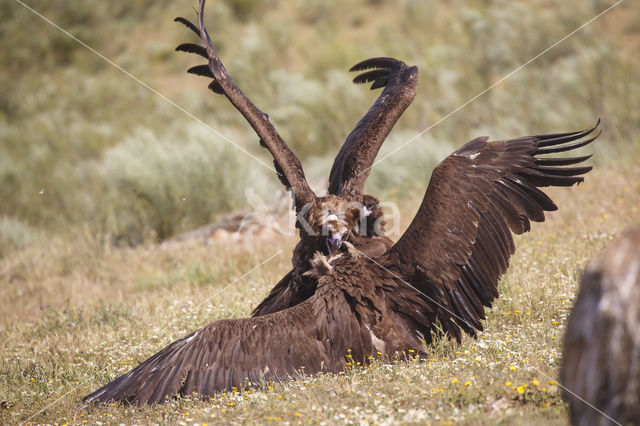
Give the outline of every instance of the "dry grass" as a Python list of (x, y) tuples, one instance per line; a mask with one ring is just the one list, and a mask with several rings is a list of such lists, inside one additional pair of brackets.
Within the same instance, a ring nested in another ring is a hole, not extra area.
[[(425, 176), (436, 161), (471, 137), (488, 133), (497, 138), (536, 132), (571, 130), (602, 116), (606, 132), (595, 148), (598, 167), (581, 187), (551, 191), (561, 209), (527, 235), (517, 238), (518, 251), (500, 285), (501, 297), (489, 312), (485, 332), (476, 340), (467, 338), (460, 345), (438, 340), (426, 359), (352, 370), (336, 377), (323, 376), (251, 392), (220, 395), (210, 401), (181, 400), (154, 407), (107, 406), (83, 409), (78, 399), (189, 331), (218, 318), (246, 316), (289, 267), (294, 238), (159, 249), (148, 241), (209, 221), (216, 214), (240, 205), (244, 186), (269, 195), (275, 177), (235, 151), (207, 145), (226, 142), (194, 129), (194, 123), (14, 2), (0, 3), (3, 48), (0, 52), (0, 319), (0, 423), (168, 423), (367, 422), (566, 423), (566, 410), (555, 382), (564, 323), (585, 261), (630, 223), (639, 223), (640, 193), (639, 95), (638, 58), (640, 4), (627, 1), (402, 150), (371, 173), (369, 190), (402, 204), (406, 227), (421, 198), (406, 195), (424, 187)], [(604, 9), (610, 2), (553, 1), (381, 2), (377, 0), (270, 2), (259, 0), (210, 1), (209, 17), (217, 46), (240, 86), (266, 111), (303, 160), (309, 177), (325, 176), (342, 140), (377, 94), (351, 84), (345, 69), (368, 56), (396, 56), (421, 67), (420, 91), (380, 153), (390, 152)], [(239, 114), (227, 103), (206, 93), (204, 81), (183, 74), (194, 59), (172, 53), (175, 45), (189, 40), (184, 28), (170, 22), (178, 14), (192, 17), (190, 2), (150, 1), (73, 3), (34, 1), (28, 3), (259, 157), (271, 161)], [(114, 240), (132, 244), (147, 241), (136, 248), (114, 248)]]
[[(310, 378), (287, 384), (274, 384), (253, 392), (222, 394), (208, 401), (185, 399), (150, 407), (125, 407), (118, 405), (83, 408), (77, 404), (82, 396), (140, 362), (166, 344), (213, 319), (246, 316), (288, 267), (293, 238), (278, 242), (254, 241), (247, 245), (224, 243), (208, 246), (176, 247), (162, 250), (154, 246), (117, 250), (86, 235), (48, 241), (15, 253), (0, 261), (0, 338), (5, 342), (0, 352), (0, 400), (6, 402), (0, 410), (0, 423), (34, 422), (43, 423), (175, 423), (242, 423), (286, 421), (312, 423), (400, 421), (404, 422), (523, 423), (566, 423), (566, 411), (556, 382), (564, 324), (576, 291), (576, 286), (586, 260), (629, 224), (640, 223), (640, 166), (630, 166), (620, 169), (604, 166), (589, 175), (586, 183), (575, 188), (551, 190), (561, 209), (527, 235), (517, 238), (517, 251), (509, 271), (500, 284), (500, 298), (488, 314), (485, 330), (478, 339), (465, 338), (461, 345), (438, 340), (425, 359), (353, 369), (341, 375)], [(278, 255), (230, 287), (225, 287), (281, 250)], [(412, 211), (419, 200), (414, 198), (404, 211)]]
[[(235, 81), (257, 106), (264, 110), (304, 164), (309, 178), (325, 178), (331, 163), (347, 135), (379, 93), (352, 84), (348, 67), (368, 57), (392, 55), (420, 68), (420, 84), (414, 101), (403, 115), (380, 153), (384, 155), (439, 122), (412, 145), (389, 158), (368, 183), (380, 196), (404, 183), (421, 190), (431, 160), (445, 146), (452, 148), (483, 133), (498, 137), (571, 130), (591, 124), (599, 116), (608, 127), (609, 151), (624, 152), (629, 139), (640, 133), (640, 57), (635, 53), (640, 42), (640, 2), (627, 1), (567, 39), (514, 74), (510, 73), (604, 10), (615, 1), (499, 0), (485, 1), (319, 0), (284, 2), (261, 0), (226, 0), (207, 3), (207, 20), (215, 45)], [(0, 254), (32, 243), (31, 233), (65, 234), (79, 225), (88, 225), (94, 234), (110, 234), (118, 245), (161, 239), (210, 222), (215, 216), (243, 205), (242, 189), (249, 185), (266, 198), (274, 185), (255, 185), (256, 181), (277, 185), (270, 169), (260, 167), (229, 144), (14, 1), (0, 3)], [(259, 146), (255, 133), (229, 102), (206, 91), (207, 80), (185, 74), (186, 68), (202, 63), (194, 56), (173, 52), (176, 45), (197, 39), (183, 25), (172, 22), (177, 14), (193, 19), (196, 1), (140, 0), (129, 2), (30, 0), (26, 3), (269, 165), (270, 154)], [(509, 74), (511, 76), (445, 121), (440, 120)]]

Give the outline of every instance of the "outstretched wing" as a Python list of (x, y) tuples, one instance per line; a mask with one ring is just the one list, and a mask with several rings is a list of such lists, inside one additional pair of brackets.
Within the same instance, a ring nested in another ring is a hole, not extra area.
[(209, 64), (192, 67), (187, 72), (204, 76), (214, 79), (208, 87), (216, 93), (224, 94), (245, 118), (260, 138), (261, 142), (272, 154), (276, 171), (280, 180), (288, 188), (293, 190), (297, 210), (312, 200), (315, 196), (308, 184), (299, 160), (286, 144), (270, 121), (267, 115), (258, 109), (234, 83), (216, 52), (204, 24), (204, 12), (205, 0), (200, 0), (198, 16), (199, 20), (199, 28), (184, 18), (176, 18), (176, 21), (184, 24), (198, 35), (202, 40), (204, 46), (189, 43), (178, 46), (176, 50), (197, 54), (207, 59)]
[(579, 132), (532, 136), (506, 141), (487, 142), (487, 137), (473, 139), (448, 157), (434, 169), (427, 191), (417, 214), (404, 234), (385, 256), (389, 266), (396, 270), (417, 289), (429, 296), (445, 330), (460, 339), (460, 329), (472, 335), (482, 328), (481, 320), (485, 318), (484, 307), (489, 307), (497, 294), (498, 279), (507, 270), (510, 256), (516, 251), (511, 232), (519, 234), (530, 230), (530, 221), (542, 222), (545, 218), (544, 212), (558, 209), (553, 201), (538, 188), (549, 186), (570, 186), (583, 181), (582, 175), (591, 170), (591, 166), (560, 167), (582, 163), (591, 156), (567, 158), (540, 157), (545, 154), (569, 151), (591, 143), (600, 133), (588, 139), (577, 141), (593, 133), (598, 124), (593, 128)]
[(418, 70), (416, 66), (409, 67), (404, 62), (391, 58), (372, 58), (359, 63), (353, 66), (349, 71), (366, 71), (357, 76), (353, 81), (357, 84), (372, 82), (371, 90), (384, 87), (384, 89), (374, 104), (356, 126), (344, 143), (333, 164), (330, 174), (328, 193), (341, 196), (349, 200), (361, 202), (365, 183), (373, 163), (382, 144), (399, 118), (412, 101), (416, 93), (418, 80)]
[(87, 403), (117, 401), (141, 404), (162, 402), (167, 397), (196, 393), (200, 395), (211, 395), (219, 391), (254, 385), (263, 381), (280, 381), (289, 380), (300, 375), (300, 368), (309, 375), (323, 371), (336, 372), (344, 369), (346, 351), (353, 340), (349, 333), (342, 330), (343, 323), (350, 324), (350, 314), (348, 304), (333, 301), (332, 309), (325, 309), (324, 300), (313, 299), (288, 310), (261, 317), (216, 321), (171, 344), (145, 361), (134, 369), (82, 399)]
[[(273, 287), (269, 294), (252, 312), (252, 316), (261, 316), (276, 312), (296, 305), (301, 302), (299, 293), (294, 291), (294, 289), (298, 289), (292, 282), (294, 278), (294, 270), (291, 270)], [(315, 291), (315, 286), (310, 286), (308, 293), (303, 295), (305, 299), (311, 296)], [(306, 290), (306, 286), (301, 288)]]

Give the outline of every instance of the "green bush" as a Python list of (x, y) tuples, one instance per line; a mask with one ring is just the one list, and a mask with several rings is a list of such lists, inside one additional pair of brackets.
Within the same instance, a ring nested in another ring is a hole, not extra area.
[(33, 243), (36, 239), (36, 234), (33, 229), (19, 220), (7, 217), (0, 217), (0, 258), (4, 256), (11, 251), (23, 249)]
[[(349, 133), (379, 94), (363, 86), (354, 86), (346, 69), (358, 61), (372, 56), (394, 56), (420, 67), (420, 90), (381, 151), (382, 156), (431, 126), (438, 124), (373, 169), (368, 189), (384, 198), (412, 188), (423, 192), (430, 169), (449, 152), (475, 136), (486, 135), (496, 139), (534, 133), (577, 129), (602, 118), (606, 136), (594, 148), (598, 154), (593, 161), (631, 161), (640, 150), (640, 77), (640, 57), (634, 53), (640, 34), (636, 16), (640, 16), (640, 3), (624, 3), (613, 14), (625, 9), (613, 26), (610, 14), (598, 19), (463, 108), (458, 108), (603, 10), (605, 3), (572, 1), (549, 7), (534, 2), (497, 0), (490, 2), (361, 2), (356, 9), (350, 2), (284, 2), (257, 0), (210, 2), (207, 19), (214, 43), (234, 80), (256, 105), (269, 115), (285, 140), (301, 158), (310, 177), (326, 179), (332, 159)], [(109, 234), (118, 242), (134, 244), (149, 238), (160, 239), (201, 224), (226, 211), (243, 205), (242, 189), (250, 176), (272, 189), (278, 183), (271, 173), (215, 136), (195, 130), (192, 119), (14, 1), (0, 4), (0, 195), (0, 216), (15, 218), (24, 225), (63, 235), (76, 227), (89, 225), (95, 234)], [(244, 142), (250, 151), (271, 163), (252, 130), (225, 98), (206, 91), (207, 80), (183, 73), (188, 67), (202, 63), (199, 57), (174, 53), (171, 47), (197, 38), (172, 19), (179, 14), (195, 20), (193, 10), (179, 2), (144, 0), (126, 3), (90, 0), (80, 3), (36, 0), (29, 5), (197, 117), (214, 121), (223, 134)]]
[(274, 189), (276, 179), (268, 169), (256, 165), (252, 159), (226, 142), (222, 141), (201, 125), (195, 125), (159, 136), (147, 129), (140, 129), (132, 136), (105, 152), (104, 158), (94, 166), (99, 172), (106, 191), (106, 197), (98, 205), (101, 212), (110, 211), (105, 228), (111, 231), (119, 242), (138, 243), (149, 235), (162, 240), (175, 234), (210, 222), (221, 212), (225, 212), (243, 205), (245, 187), (250, 186), (258, 193), (264, 196)]

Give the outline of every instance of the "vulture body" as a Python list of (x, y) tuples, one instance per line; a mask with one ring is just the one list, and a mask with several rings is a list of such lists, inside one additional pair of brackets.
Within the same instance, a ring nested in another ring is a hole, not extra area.
[(579, 292), (568, 320), (564, 341), (560, 378), (564, 388), (563, 396), (570, 408), (570, 417), (572, 425), (613, 425), (612, 419), (620, 424), (640, 424), (640, 227), (629, 230), (606, 247), (602, 252), (589, 262), (582, 278)]
[[(315, 253), (324, 251), (324, 243), (315, 239), (306, 238), (303, 234), (301, 240), (294, 249), (292, 261), (293, 269), (284, 276), (270, 292), (268, 296), (253, 310), (252, 316), (267, 315), (296, 305), (314, 294), (317, 283), (315, 278), (305, 274), (311, 267), (310, 262)], [(362, 212), (367, 215), (360, 219), (353, 232), (349, 233), (347, 240), (360, 252), (369, 257), (375, 258), (385, 253), (394, 243), (384, 235), (384, 217), (377, 198), (370, 195), (363, 195), (363, 201)]]
[[(272, 155), (281, 181), (293, 191), (301, 239), (294, 253), (294, 268), (276, 287), (251, 318), (216, 321), (175, 342), (130, 371), (84, 398), (86, 402), (123, 401), (150, 404), (178, 394), (208, 395), (234, 387), (251, 386), (261, 381), (293, 379), (302, 371), (309, 374), (343, 371), (348, 358), (364, 364), (373, 356), (392, 358), (410, 351), (422, 353), (436, 324), (450, 336), (460, 340), (463, 332), (473, 336), (481, 329), (486, 309), (497, 296), (497, 280), (505, 272), (515, 248), (512, 233), (528, 232), (531, 221), (544, 221), (544, 212), (558, 209), (552, 200), (538, 188), (549, 186), (569, 186), (580, 182), (591, 167), (579, 165), (591, 156), (557, 157), (545, 155), (569, 151), (591, 143), (599, 134), (590, 137), (597, 127), (575, 132), (528, 136), (511, 140), (489, 142), (487, 137), (472, 139), (436, 166), (419, 210), (406, 231), (395, 244), (374, 233), (361, 219), (374, 209), (363, 192), (364, 180), (386, 135), (413, 98), (417, 83), (417, 68), (389, 58), (376, 58), (357, 64), (357, 82), (373, 81), (373, 87), (385, 87), (380, 97), (345, 142), (332, 169), (328, 196), (316, 197), (306, 180), (299, 160), (287, 146), (267, 118), (234, 84), (216, 53), (203, 23), (204, 0), (200, 0), (198, 28), (182, 18), (178, 19), (201, 36), (204, 45), (183, 45), (179, 48), (208, 58), (208, 66), (196, 69), (214, 80), (209, 86), (214, 92), (224, 94), (249, 122)], [(381, 244), (374, 255), (366, 253), (372, 240)], [(365, 242), (358, 243), (354, 230), (360, 230)]]

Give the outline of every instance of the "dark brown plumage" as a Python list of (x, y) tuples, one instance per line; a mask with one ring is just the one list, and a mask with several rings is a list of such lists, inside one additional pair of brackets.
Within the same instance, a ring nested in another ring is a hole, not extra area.
[[(401, 115), (414, 98), (417, 89), (418, 77), (417, 66), (409, 67), (404, 62), (391, 58), (374, 58), (357, 63), (350, 71), (365, 71), (354, 78), (354, 84), (373, 82), (371, 90), (385, 87), (377, 100), (347, 138), (334, 161), (330, 174), (328, 192), (339, 196), (344, 199), (362, 204), (363, 210), (358, 230), (349, 234), (348, 241), (367, 256), (376, 257), (385, 253), (394, 243), (384, 235), (384, 217), (377, 198), (371, 195), (363, 194), (364, 186), (372, 165), (383, 142)], [(302, 273), (308, 269), (311, 256), (315, 251), (313, 247), (307, 246), (305, 239), (301, 238), (295, 249), (292, 261), (293, 269), (271, 290), (269, 294), (253, 311), (254, 316), (267, 314), (293, 306), (309, 297), (315, 290), (315, 280), (303, 277)]]
[(354, 233), (350, 241), (357, 249), (369, 257), (377, 257), (383, 254), (393, 245), (393, 241), (385, 236), (385, 227), (386, 223), (383, 211), (379, 204), (379, 200), (375, 197), (371, 195), (365, 194), (362, 201), (363, 207), (358, 231)]
[[(334, 163), (336, 192), (319, 198), (310, 190), (299, 162), (264, 116), (233, 83), (214, 51), (203, 23), (204, 0), (200, 0), (199, 28), (186, 24), (202, 36), (214, 81), (251, 124), (274, 157), (276, 168), (297, 196), (301, 241), (294, 252), (294, 265), (307, 265), (305, 270), (294, 268), (278, 285), (277, 296), (269, 300), (268, 309), (276, 312), (251, 318), (216, 321), (166, 347), (133, 370), (84, 398), (88, 403), (115, 400), (142, 403), (158, 402), (173, 395), (196, 393), (205, 395), (266, 380), (294, 379), (300, 369), (309, 374), (343, 371), (347, 354), (364, 365), (376, 352), (389, 359), (410, 351), (423, 352), (423, 338), (428, 344), (437, 323), (448, 335), (460, 340), (463, 332), (472, 335), (481, 330), (486, 308), (496, 299), (498, 278), (505, 272), (515, 247), (511, 233), (528, 232), (531, 221), (544, 221), (544, 212), (558, 208), (539, 188), (547, 186), (568, 186), (581, 182), (591, 166), (571, 166), (584, 162), (589, 156), (565, 158), (544, 157), (548, 154), (569, 151), (592, 142), (598, 135), (587, 138), (597, 127), (578, 132), (531, 136), (505, 141), (488, 142), (486, 137), (473, 139), (436, 166), (417, 215), (397, 243), (386, 242), (384, 253), (370, 257), (347, 242), (356, 230), (366, 229), (365, 236), (373, 240), (380, 235), (368, 235), (368, 226), (359, 226), (360, 217), (365, 214), (362, 177), (368, 170), (381, 143), (414, 94), (418, 69), (398, 66), (398, 61), (383, 57), (360, 64), (359, 69), (374, 68), (375, 72), (366, 73), (358, 80), (374, 82), (374, 86), (396, 84), (394, 79), (402, 77), (411, 83), (400, 84), (397, 109), (380, 97), (374, 106), (373, 132), (368, 140), (360, 139), (357, 127)], [(205, 53), (190, 46), (182, 50)]]
[(180, 17), (175, 20), (185, 25), (200, 37), (204, 43), (204, 47), (189, 43), (178, 46), (176, 50), (195, 53), (208, 59), (208, 65), (191, 67), (188, 72), (214, 79), (209, 87), (214, 93), (223, 93), (245, 118), (260, 138), (261, 144), (268, 149), (274, 159), (274, 165), (281, 181), (294, 192), (295, 206), (298, 211), (306, 204), (312, 201), (315, 196), (306, 179), (300, 161), (288, 147), (269, 120), (268, 116), (257, 108), (236, 85), (231, 78), (216, 53), (203, 23), (203, 14), (204, 2), (201, 2), (199, 17), (199, 29), (189, 21)]
[(524, 137), (506, 141), (487, 142), (487, 137), (476, 138), (466, 144), (444, 160), (434, 169), (425, 197), (414, 219), (398, 242), (384, 255), (387, 259), (380, 262), (397, 271), (416, 288), (438, 300), (439, 316), (445, 331), (460, 339), (460, 329), (472, 335), (482, 328), (481, 320), (485, 318), (483, 306), (489, 307), (497, 294), (497, 280), (506, 270), (515, 248), (511, 232), (519, 234), (530, 230), (530, 221), (543, 222), (545, 211), (557, 210), (555, 203), (538, 188), (548, 186), (569, 186), (583, 181), (581, 175), (591, 170), (591, 166), (556, 167), (580, 163), (591, 156), (568, 158), (545, 158), (538, 155), (569, 151), (592, 142), (599, 135), (571, 144), (595, 131), (595, 127), (585, 131)]
[[(299, 376), (301, 371), (310, 374), (322, 372), (338, 372), (344, 370), (347, 354), (362, 363), (373, 354), (372, 335), (362, 331), (373, 326), (375, 319), (381, 318), (381, 314), (373, 314), (369, 309), (383, 309), (377, 285), (361, 287), (362, 282), (374, 282), (364, 263), (353, 261), (360, 254), (347, 242), (349, 250), (326, 257), (318, 251), (306, 275), (317, 283), (314, 294), (295, 306), (272, 314), (251, 318), (216, 321), (173, 343), (132, 370), (84, 398), (84, 402), (102, 402), (114, 400), (140, 404), (160, 402), (169, 396), (190, 394), (211, 395), (216, 391), (254, 385), (265, 380), (274, 381), (290, 380)], [(314, 232), (333, 234), (345, 232), (357, 219), (359, 212), (348, 203), (332, 195), (315, 200), (309, 211), (309, 220)], [(300, 339), (300, 332), (307, 336)]]
[[(417, 69), (393, 58), (373, 58), (354, 65), (350, 71), (365, 71), (354, 78), (354, 84), (373, 82), (371, 89), (384, 88), (378, 99), (349, 135), (337, 156), (331, 170), (328, 192), (349, 200), (362, 203), (363, 207), (375, 205), (375, 214), (370, 217), (362, 214), (358, 229), (348, 235), (349, 241), (370, 257), (381, 255), (394, 243), (384, 235), (384, 223), (382, 210), (377, 208), (378, 198), (363, 194), (364, 184), (380, 147), (393, 126), (414, 98), (417, 85)], [(305, 230), (300, 229), (301, 241), (296, 245), (292, 259), (292, 270), (283, 277), (264, 300), (254, 310), (253, 315), (264, 315), (293, 306), (312, 295), (316, 286), (315, 280), (302, 275), (309, 269), (311, 257), (317, 249), (316, 245), (307, 246), (309, 240), (304, 238)], [(182, 23), (203, 39), (205, 47), (191, 43), (180, 44), (175, 50), (196, 54), (209, 60), (209, 64), (191, 67), (187, 72), (213, 79), (209, 88), (216, 93), (226, 95), (232, 103), (246, 118), (252, 115), (255, 108), (245, 95), (234, 85), (212, 46), (206, 30), (202, 31), (187, 19), (179, 17), (174, 20)], [(315, 196), (305, 182), (296, 184), (295, 179), (305, 178), (298, 158), (286, 172), (280, 159), (294, 156), (269, 122), (267, 114), (261, 113), (262, 119), (257, 126), (251, 123), (260, 138), (260, 144), (274, 154), (274, 164), (278, 177), (285, 187), (292, 190), (297, 215)], [(221, 79), (226, 81), (228, 92), (221, 86)], [(271, 143), (262, 135), (271, 132)], [(306, 192), (301, 197), (297, 194), (301, 188)]]
[(350, 71), (361, 71), (370, 70), (359, 75), (354, 79), (354, 83), (363, 83), (373, 81), (371, 89), (384, 88), (377, 100), (364, 117), (360, 120), (343, 145), (335, 160), (330, 173), (328, 193), (338, 195), (350, 201), (362, 201), (364, 186), (372, 165), (382, 144), (395, 124), (414, 98), (417, 90), (418, 78), (418, 69), (414, 66), (409, 66), (403, 62), (392, 58), (373, 58), (361, 62), (352, 67)]
[(355, 358), (364, 360), (364, 354), (371, 354), (371, 339), (360, 332), (363, 323), (353, 315), (353, 300), (357, 309), (363, 310), (376, 296), (359, 288), (359, 281), (368, 278), (366, 269), (354, 265), (341, 263), (333, 266), (334, 274), (317, 280), (318, 288), (314, 295), (295, 307), (269, 315), (245, 319), (216, 321), (173, 343), (141, 364), (135, 369), (84, 398), (85, 402), (94, 402), (115, 400), (140, 404), (160, 402), (173, 395), (189, 395), (195, 392), (201, 395), (212, 395), (216, 392), (234, 387), (241, 388), (265, 381), (285, 381), (298, 377), (301, 371), (311, 374), (342, 371), (345, 366), (345, 357), (350, 349)]
[(605, 250), (589, 262), (582, 278), (579, 292), (568, 320), (564, 341), (560, 379), (564, 388), (563, 397), (569, 403), (572, 425), (612, 425), (610, 418), (621, 424), (640, 424), (640, 227), (626, 232), (609, 245)]
[[(314, 294), (316, 286), (316, 279), (303, 274), (311, 268), (310, 261), (314, 254), (319, 251), (324, 251), (323, 242), (313, 238), (308, 238), (305, 233), (301, 233), (301, 239), (295, 247), (292, 261), (293, 269), (282, 278), (263, 301), (252, 311), (252, 316), (266, 315), (294, 306)], [(378, 199), (370, 195), (365, 195), (363, 199), (364, 203), (359, 219), (352, 218), (352, 228), (345, 240), (353, 244), (357, 250), (369, 257), (376, 257), (385, 253), (394, 243), (384, 235), (384, 220), (382, 211), (378, 204)]]

